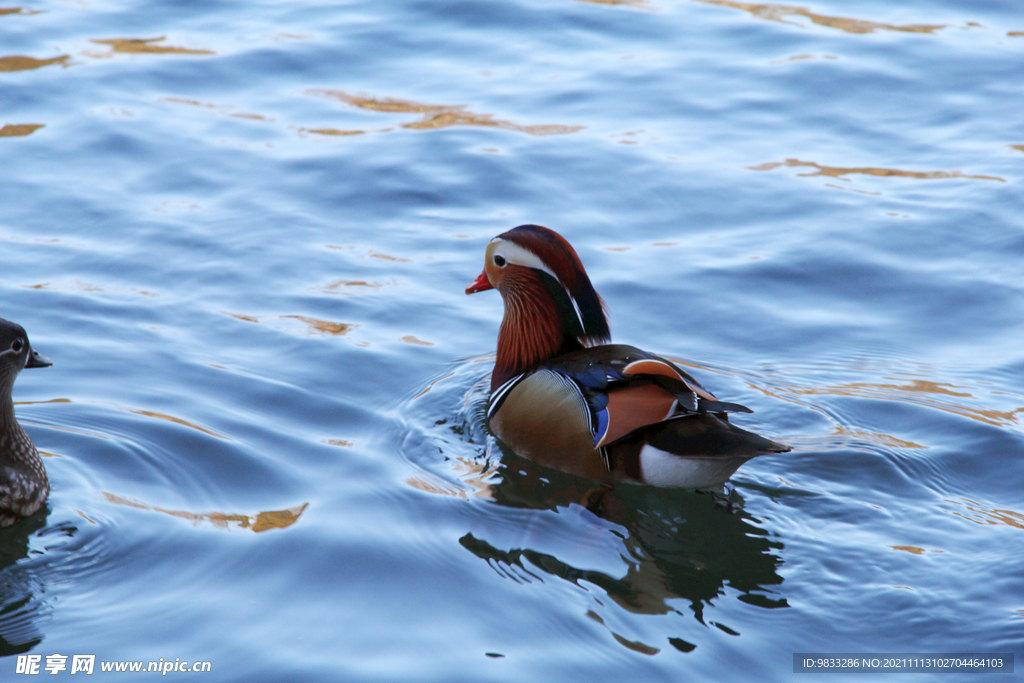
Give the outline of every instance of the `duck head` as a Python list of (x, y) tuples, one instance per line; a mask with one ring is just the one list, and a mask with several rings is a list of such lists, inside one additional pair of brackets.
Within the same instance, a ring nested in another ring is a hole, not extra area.
[(24, 329), (21, 325), (0, 318), (0, 388), (9, 391), (18, 373), (23, 369), (29, 368), (48, 367), (52, 365), (50, 359), (40, 354), (32, 348)]
[(561, 235), (547, 228), (536, 225), (522, 225), (497, 236), (487, 246), (483, 272), (466, 289), (467, 295), (495, 288), (503, 297), (504, 315), (499, 334), (496, 364), (492, 379), (492, 390), (511, 378), (550, 358), (611, 340), (603, 301), (595, 291), (575, 250)]

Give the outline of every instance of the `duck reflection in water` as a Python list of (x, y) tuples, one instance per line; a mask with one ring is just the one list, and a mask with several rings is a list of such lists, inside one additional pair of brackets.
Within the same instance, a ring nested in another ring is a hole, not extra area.
[[(730, 515), (695, 491), (623, 483), (606, 492), (600, 505), (587, 508), (578, 503), (595, 484), (588, 479), (536, 464), (489, 438), (482, 418), (487, 402), (486, 378), (481, 376), (481, 358), (461, 362), (407, 402), (402, 411), (407, 428), (397, 448), (422, 474), (405, 479), (406, 484), (422, 492), (471, 500), (496, 510), (481, 509), (459, 540), (460, 545), (502, 577), (515, 582), (545, 584), (554, 576), (582, 589), (592, 606), (586, 613), (597, 621), (610, 607), (604, 595), (628, 613), (642, 615), (693, 614), (700, 624), (712, 625), (705, 612), (714, 601), (733, 599), (764, 609), (789, 607), (780, 593), (783, 543), (742, 507), (743, 500), (736, 489), (728, 494), (736, 512)], [(666, 643), (637, 644), (612, 632), (618, 642), (645, 652), (665, 647)], [(689, 652), (696, 645), (674, 636), (667, 641), (671, 647)], [(443, 456), (448, 472), (429, 473)], [(716, 619), (713, 624), (725, 632), (729, 628)]]
[(40, 533), (46, 524), (48, 509), (44, 509), (14, 525), (0, 529), (0, 658), (29, 651), (42, 642), (43, 636), (37, 625), (46, 610), (45, 591), (41, 577), (45, 572), (39, 567), (24, 566), (22, 562), (30, 556), (30, 538)]
[[(638, 486), (620, 486), (605, 495), (600, 517), (614, 525), (595, 528), (595, 533), (611, 533), (622, 541), (616, 552), (625, 564), (623, 575), (579, 568), (560, 558), (545, 530), (524, 531), (519, 538), (491, 542), (480, 533), (463, 535), (459, 543), (502, 575), (519, 580), (530, 581), (545, 573), (577, 584), (584, 582), (598, 586), (618, 605), (631, 613), (657, 615), (680, 611), (680, 602), (686, 603), (698, 621), (705, 623), (704, 607), (724, 595), (724, 586), (740, 593), (737, 600), (763, 608), (788, 607), (787, 601), (769, 588), (783, 583), (779, 573), (783, 543), (771, 537), (755, 518), (739, 507), (737, 514), (726, 514), (697, 492)], [(499, 505), (516, 508), (549, 509), (565, 515), (576, 509), (584, 529), (598, 523), (589, 513), (571, 503), (590, 486), (588, 481), (545, 468), (505, 451), (499, 469), (501, 482), (492, 482), (488, 492)], [(694, 646), (679, 639), (671, 639), (674, 647), (687, 651)], [(566, 553), (578, 557), (578, 548), (566, 548)], [(531, 544), (546, 548), (546, 552), (532, 549)], [(742, 502), (735, 490), (730, 497)]]

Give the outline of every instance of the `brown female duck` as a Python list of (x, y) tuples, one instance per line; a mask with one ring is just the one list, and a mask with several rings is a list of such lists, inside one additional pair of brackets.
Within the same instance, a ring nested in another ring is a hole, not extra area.
[(40, 509), (47, 499), (50, 488), (43, 462), (31, 439), (15, 418), (12, 393), (15, 380), (21, 369), (51, 366), (52, 362), (32, 349), (25, 331), (20, 325), (0, 318), (0, 527), (10, 526), (23, 517), (30, 516)]
[(503, 297), (505, 310), (499, 333), (487, 418), (492, 433), (516, 453), (537, 463), (607, 484), (626, 481), (669, 487), (712, 489), (719, 487), (746, 461), (758, 455), (790, 451), (788, 447), (731, 425), (728, 412), (753, 412), (741, 405), (721, 401), (671, 361), (630, 346), (609, 344), (610, 332), (604, 307), (574, 249), (560, 234), (538, 225), (523, 225), (499, 235), (487, 245), (484, 270), (465, 290), (469, 294), (496, 288)]

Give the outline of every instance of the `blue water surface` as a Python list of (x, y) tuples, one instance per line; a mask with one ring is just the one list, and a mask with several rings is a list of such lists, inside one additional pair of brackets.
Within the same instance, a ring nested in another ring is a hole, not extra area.
[[(45, 457), (53, 489), (47, 509), (0, 534), (0, 678), (15, 678), (17, 655), (64, 655), (95, 654), (97, 678), (103, 661), (210, 661), (204, 681), (861, 680), (864, 674), (793, 674), (793, 652), (1002, 652), (1024, 656), (1024, 391), (1024, 107), (1024, 17), (1017, 2), (938, 0), (756, 4), (726, 0), (222, 2), (10, 0), (0, 12), (0, 317), (20, 322), (54, 367), (22, 373), (15, 388), (16, 413)], [(699, 493), (620, 485), (598, 516), (580, 505), (588, 485), (500, 451), (481, 422), (502, 306), (495, 292), (464, 296), (491, 237), (523, 222), (548, 225), (572, 241), (609, 308), (614, 339), (677, 359), (720, 397), (755, 409), (737, 423), (794, 448), (749, 462), (733, 478), (734, 515)]]

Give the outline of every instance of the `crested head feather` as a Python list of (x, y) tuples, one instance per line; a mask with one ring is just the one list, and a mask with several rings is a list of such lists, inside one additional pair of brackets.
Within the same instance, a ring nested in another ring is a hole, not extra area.
[[(526, 262), (533, 259), (525, 259), (519, 264), (530, 266), (551, 277), (556, 283), (545, 282), (559, 308), (562, 315), (569, 324), (569, 331), (584, 346), (609, 342), (611, 335), (605, 311), (604, 303), (594, 288), (574, 248), (558, 233), (543, 226), (529, 224), (519, 226), (498, 236), (495, 240), (504, 240), (520, 247), (540, 263)], [(558, 296), (560, 288), (567, 296)]]

